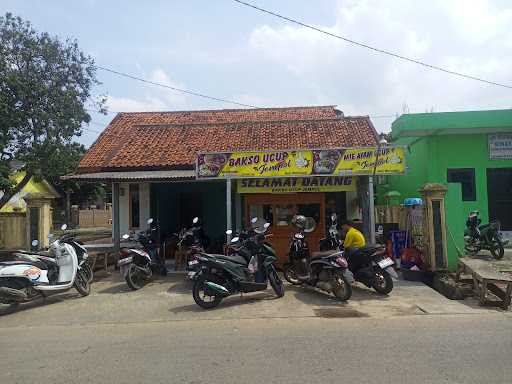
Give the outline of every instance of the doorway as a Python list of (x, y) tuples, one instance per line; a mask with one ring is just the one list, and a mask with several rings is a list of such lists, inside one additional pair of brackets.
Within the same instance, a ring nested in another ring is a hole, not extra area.
[(250, 218), (255, 217), (261, 217), (271, 224), (268, 232), (273, 234), (269, 241), (273, 246), (278, 256), (278, 264), (282, 264), (288, 261), (288, 252), (289, 245), (292, 235), (298, 231), (296, 227), (292, 225), (292, 219), (294, 215), (299, 214), (314, 218), (316, 225), (315, 230), (307, 235), (308, 244), (312, 252), (318, 250), (319, 240), (325, 236), (325, 197), (324, 193), (297, 193), (295, 194), (252, 194), (246, 195), (246, 215), (245, 220), (246, 226), (249, 226)]
[(487, 169), (487, 184), (488, 198), (489, 220), (499, 220), (501, 224), (501, 231), (512, 232), (512, 168), (495, 168), (493, 169)]

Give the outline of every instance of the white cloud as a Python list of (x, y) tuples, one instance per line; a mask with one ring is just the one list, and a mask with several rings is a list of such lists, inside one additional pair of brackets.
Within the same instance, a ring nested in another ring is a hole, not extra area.
[[(161, 87), (149, 85), (143, 89), (143, 93), (138, 97), (126, 97), (108, 96), (107, 105), (109, 110), (123, 112), (157, 111), (176, 110), (185, 108), (188, 104), (188, 99), (186, 95), (182, 93)], [(157, 68), (146, 75), (144, 73), (140, 76), (153, 82), (181, 89), (185, 89), (185, 85), (173, 82), (167, 73), (162, 68)]]
[[(497, 107), (510, 107), (510, 90), (452, 76), (364, 49), (305, 28), (287, 24), (277, 28), (265, 25), (254, 28), (249, 40), (252, 55), (263, 61), (283, 69), (296, 84), (308, 90), (307, 100), (338, 105), (347, 114), (365, 114), (376, 115), (400, 113), (405, 102), (413, 113), (428, 110), (479, 109)], [(445, 68), (504, 83), (512, 83), (509, 69), (512, 65), (512, 9), (499, 9), (489, 0), (434, 0), (425, 2), (402, 0), (352, 0), (338, 3), (335, 25), (316, 25), (321, 29)], [(389, 130), (389, 121), (375, 120), (376, 127), (381, 130)], [(287, 81), (289, 92), (294, 90)]]

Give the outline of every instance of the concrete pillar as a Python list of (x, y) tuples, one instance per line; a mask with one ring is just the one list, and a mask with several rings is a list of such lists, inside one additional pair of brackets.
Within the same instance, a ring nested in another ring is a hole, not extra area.
[[(232, 188), (231, 178), (228, 177), (226, 180), (226, 229), (232, 229), (232, 201), (231, 186)], [(231, 239), (231, 236), (227, 236), (227, 239), (228, 243)]]
[(235, 192), (235, 226), (237, 231), (240, 231), (242, 228), (242, 207), (241, 194)]
[(113, 207), (112, 222), (112, 235), (115, 255), (119, 255), (120, 245), (120, 198), (119, 200), (120, 192), (120, 187), (119, 183), (113, 183), (112, 188), (112, 203)]
[(375, 224), (375, 218), (374, 195), (374, 186), (373, 182), (374, 180), (374, 176), (368, 176), (368, 208), (369, 214), (368, 212), (369, 234), (369, 241), (372, 245), (376, 243)]

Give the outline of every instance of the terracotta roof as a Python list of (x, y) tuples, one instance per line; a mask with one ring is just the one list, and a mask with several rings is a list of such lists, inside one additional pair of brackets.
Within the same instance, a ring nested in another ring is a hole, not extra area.
[(106, 171), (163, 169), (191, 169), (194, 165), (197, 152), (215, 152), (241, 150), (267, 150), (348, 147), (377, 145), (377, 135), (369, 117), (345, 117), (331, 105), (323, 107), (305, 107), (168, 112), (121, 113), (116, 116), (82, 159), (78, 169), (78, 173)]

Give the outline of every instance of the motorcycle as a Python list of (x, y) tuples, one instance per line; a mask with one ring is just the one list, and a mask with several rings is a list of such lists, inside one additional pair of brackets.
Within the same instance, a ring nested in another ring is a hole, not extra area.
[(481, 225), (481, 220), (479, 217), (479, 211), (471, 211), (466, 222), (466, 227), (464, 234), (465, 249), (469, 255), (476, 255), (481, 250), (489, 250), (495, 259), (501, 259), (504, 255), (504, 247), (508, 242), (508, 240), (504, 240), (500, 231), (500, 223), (497, 221), (490, 222), (489, 224)]
[[(180, 251), (185, 257), (187, 276), (189, 278), (193, 277), (197, 271), (198, 260), (196, 260), (196, 256), (205, 252), (205, 241), (201, 226), (199, 224), (199, 218), (197, 216), (192, 220), (193, 224), (191, 228), (182, 230), (178, 235), (178, 246)], [(178, 261), (176, 264), (176, 270), (178, 267)]]
[[(199, 270), (194, 276), (193, 297), (196, 304), (205, 309), (210, 309), (219, 305), (223, 298), (238, 293), (262, 291), (267, 289), (267, 282), (269, 282), (278, 298), (284, 296), (284, 286), (276, 271), (275, 264), (277, 256), (271, 245), (265, 241), (265, 233), (269, 227), (269, 223), (262, 224), (258, 219), (254, 218), (251, 221), (253, 227), (247, 239), (243, 240), (236, 235), (231, 241), (231, 245), (237, 250), (229, 255), (219, 255), (202, 253), (196, 257), (199, 264)], [(229, 230), (225, 233), (229, 236), (233, 233)]]
[[(75, 238), (74, 234), (63, 234), (60, 238), (60, 242), (69, 244), (73, 247), (76, 253), (78, 260), (79, 266), (87, 278), (88, 282), (92, 283), (94, 276), (93, 270), (91, 265), (89, 261), (87, 249), (85, 248), (83, 243)], [(43, 251), (35, 252), (23, 250), (16, 251), (16, 255), (19, 259), (23, 259), (25, 255), (29, 255), (29, 260), (34, 257), (39, 258), (44, 261), (45, 258), (53, 257), (48, 251)], [(49, 233), (48, 238), (50, 241), (50, 243), (53, 242), (54, 235)], [(67, 225), (64, 225), (60, 228), (67, 228)]]
[(312, 218), (307, 218), (302, 215), (297, 215), (292, 218), (292, 222), (300, 231), (294, 234), (290, 244), (289, 257), (289, 262), (284, 265), (284, 275), (286, 280), (294, 285), (300, 285), (305, 284), (333, 294), (337, 298), (342, 301), (349, 300), (352, 294), (352, 289), (351, 285), (354, 281), (354, 277), (348, 268), (348, 263), (344, 256), (342, 251), (327, 251), (315, 253), (316, 257), (312, 258), (305, 237), (305, 233), (312, 232), (316, 224)]
[(152, 227), (153, 219), (151, 218), (147, 220), (148, 230), (139, 232), (136, 236), (131, 236), (127, 233), (121, 237), (126, 241), (134, 241), (140, 243), (143, 248), (133, 248), (123, 247), (120, 251), (120, 258), (118, 265), (120, 269), (120, 273), (125, 279), (128, 286), (133, 290), (141, 289), (145, 285), (152, 279), (153, 274), (157, 273), (166, 274), (165, 266), (160, 261), (157, 252), (157, 246), (156, 242), (153, 238), (153, 232), (157, 231), (157, 227)]
[(381, 294), (387, 295), (393, 290), (393, 282), (392, 277), (398, 280), (398, 276), (394, 268), (394, 261), (388, 255), (385, 246), (368, 246), (361, 248), (349, 248), (345, 249), (344, 253), (348, 262), (348, 267), (353, 274), (355, 279), (370, 288)]
[[(82, 297), (90, 294), (89, 278), (80, 266), (75, 248), (60, 237), (51, 243), (48, 253), (22, 253), (15, 254), (16, 260), (0, 262), (0, 303), (9, 304), (15, 307), (24, 302), (28, 302), (41, 297), (45, 297), (51, 294), (62, 293), (74, 287)], [(31, 246), (36, 247), (40, 244), (34, 239)], [(61, 230), (65, 230), (68, 226), (64, 225)]]
[(319, 245), (320, 251), (338, 250), (342, 250), (342, 242), (340, 238), (339, 232), (337, 228), (337, 217), (336, 213), (333, 213), (330, 218), (331, 223), (328, 232), (327, 237), (320, 239)]

